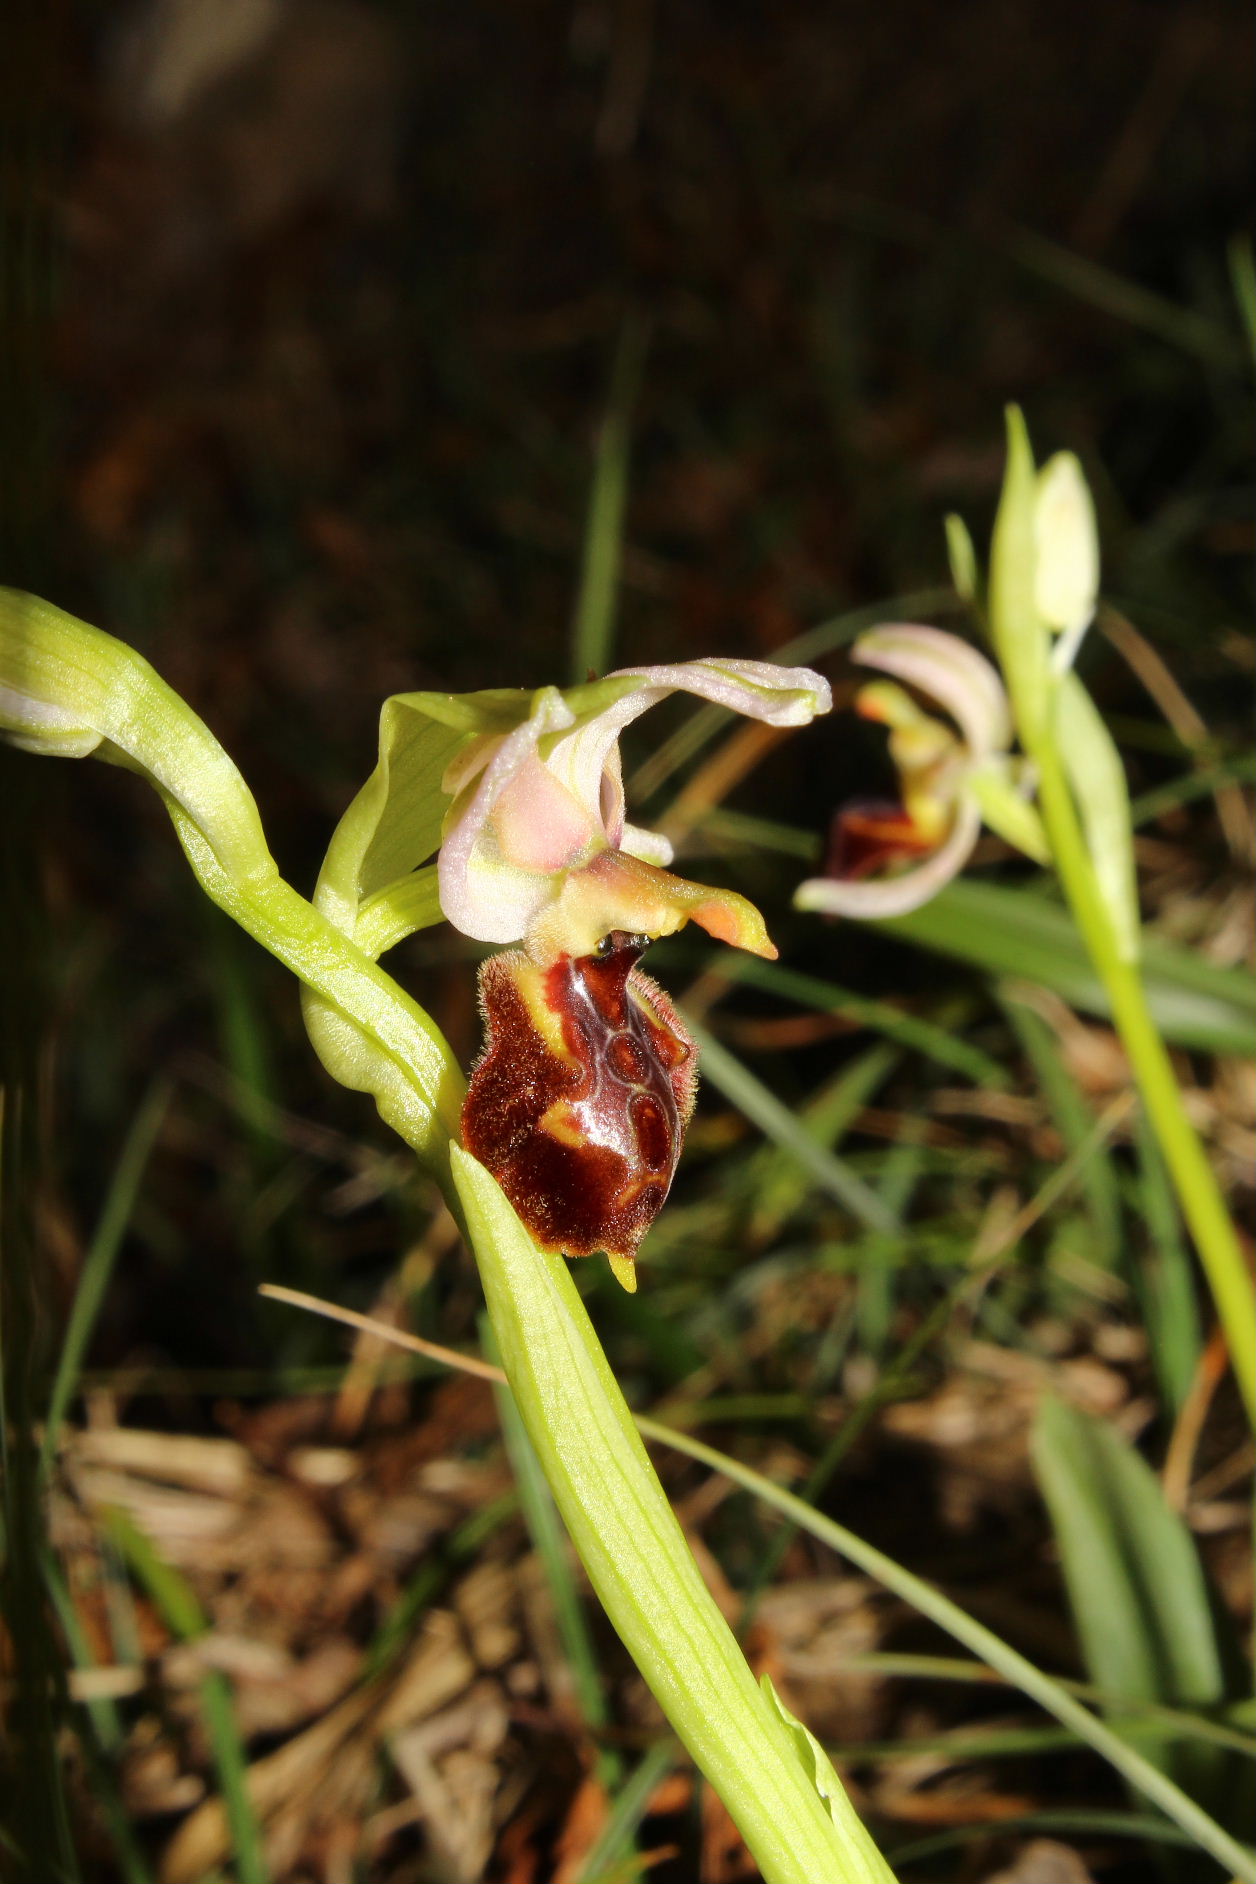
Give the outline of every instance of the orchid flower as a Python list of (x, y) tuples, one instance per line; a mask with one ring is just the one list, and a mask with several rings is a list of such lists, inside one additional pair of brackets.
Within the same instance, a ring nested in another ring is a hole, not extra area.
[(801, 725), (830, 704), (829, 688), (817, 674), (754, 662), (705, 660), (622, 671), (581, 690), (542, 689), (512, 730), (474, 735), (447, 764), (441, 786), (451, 796), (437, 868), (441, 908), (456, 927), (479, 940), (525, 944), (487, 959), (479, 975), (486, 1044), (472, 1075), (462, 1118), (463, 1143), (493, 1174), (539, 1243), (575, 1257), (604, 1249), (621, 1284), (634, 1289), (636, 1249), (666, 1196), (679, 1158), (696, 1086), (696, 1047), (665, 993), (636, 966), (647, 942), (694, 920), (717, 938), (765, 956), (776, 956), (758, 910), (735, 893), (686, 882), (662, 867), (672, 860), (668, 840), (627, 823), (618, 736), (645, 709), (678, 689), (779, 726)]
[(528, 713), (510, 732), (474, 736), (447, 766), (442, 785), (453, 801), (445, 820), (439, 860), (439, 895), (444, 914), (462, 933), (489, 943), (521, 942), (536, 963), (592, 954), (603, 937), (616, 930), (653, 937), (671, 934), (691, 918), (717, 938), (761, 955), (776, 955), (756, 909), (735, 893), (688, 883), (664, 870), (673, 854), (666, 838), (627, 823), (618, 740), (624, 729), (651, 706), (678, 689), (777, 727), (801, 726), (831, 705), (828, 684), (814, 672), (753, 661), (709, 660), (626, 669), (566, 694), (550, 686), (533, 695)]
[[(1011, 755), (1013, 729), (1008, 701), (997, 671), (982, 654), (954, 634), (924, 625), (882, 625), (859, 638), (851, 658), (894, 677), (862, 687), (856, 698), (856, 711), (889, 727), (889, 751), (899, 773), (901, 798), (899, 804), (857, 803), (841, 810), (835, 819), (827, 875), (802, 882), (793, 898), (797, 907), (827, 914), (870, 918), (898, 916), (922, 905), (961, 870), (977, 842), (983, 820), (1032, 857), (1046, 856), (1036, 815), (1020, 789), (1024, 770)], [(943, 707), (954, 727), (926, 713), (899, 682), (905, 682)], [(874, 874), (922, 858), (905, 874)]]
[[(575, 688), (396, 695), (383, 706), (377, 767), (340, 820), (313, 896), (316, 907), (372, 958), (441, 916), (479, 942), (523, 945), (488, 957), (478, 979), (486, 1036), (459, 1119), (463, 1144), (492, 1172), (538, 1243), (573, 1256), (605, 1250), (624, 1286), (633, 1287), (636, 1248), (665, 1197), (678, 1159), (696, 1084), (696, 1049), (664, 993), (636, 965), (647, 944), (693, 920), (718, 939), (771, 958), (775, 953), (758, 910), (732, 891), (687, 882), (668, 871), (670, 844), (627, 822), (618, 742), (623, 730), (652, 705), (679, 690), (779, 727), (801, 726), (830, 705), (829, 685), (813, 671), (754, 661), (707, 659), (626, 669)], [(306, 996), (306, 1022), (327, 1065), (339, 1064), (339, 1027), (314, 996)]]

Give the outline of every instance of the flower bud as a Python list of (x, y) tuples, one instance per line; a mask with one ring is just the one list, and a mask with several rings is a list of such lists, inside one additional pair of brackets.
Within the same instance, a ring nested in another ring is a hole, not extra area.
[(1088, 627), (1096, 611), (1099, 576), (1099, 546), (1093, 503), (1080, 463), (1073, 453), (1059, 452), (1038, 472), (1033, 519), (1035, 554), (1034, 595), (1039, 614), (1057, 632), (1077, 639)]

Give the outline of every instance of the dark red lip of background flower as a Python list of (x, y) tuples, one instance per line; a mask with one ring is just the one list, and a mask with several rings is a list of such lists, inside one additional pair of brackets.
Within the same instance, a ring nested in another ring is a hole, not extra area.
[(838, 810), (831, 821), (823, 874), (836, 881), (854, 881), (877, 875), (899, 863), (912, 861), (932, 853), (939, 847), (935, 837), (927, 836), (906, 809), (896, 801), (868, 799), (849, 802)]

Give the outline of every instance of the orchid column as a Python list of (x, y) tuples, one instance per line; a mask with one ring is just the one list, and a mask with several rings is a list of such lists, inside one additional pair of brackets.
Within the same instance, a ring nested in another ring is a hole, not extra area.
[[(311, 903), (280, 879), (248, 786), (210, 732), (134, 650), (33, 597), (0, 590), (0, 733), (34, 754), (100, 758), (143, 775), (161, 794), (191, 866), (209, 896), (300, 977), (310, 1037), (330, 1073), (367, 1094), (442, 1184), (474, 1247), (504, 1368), (564, 1519), (599, 1597), (679, 1736), (725, 1801), (770, 1884), (881, 1884), (891, 1876), (813, 1740), (754, 1679), (706, 1588), (654, 1474), (559, 1251), (606, 1246), (629, 1287), (637, 1243), (666, 1193), (693, 1090), (693, 1050), (666, 998), (635, 966), (644, 941), (695, 920), (717, 937), (771, 955), (760, 916), (742, 898), (670, 876), (666, 843), (626, 824), (617, 742), (624, 725), (676, 687), (779, 725), (800, 725), (829, 706), (826, 684), (808, 671), (717, 660), (627, 671), (577, 689), (395, 696), (383, 706), (378, 765), (336, 829)], [(433, 1021), (377, 964), (386, 949), (444, 915), (473, 938), (523, 947), (491, 961), (483, 985), (490, 1040), (467, 1098), (461, 1073)], [(458, 1143), (464, 1117), (471, 1137), (534, 1219), (535, 1240), (488, 1167)], [(511, 1109), (503, 1094), (530, 1081), (524, 1104)]]

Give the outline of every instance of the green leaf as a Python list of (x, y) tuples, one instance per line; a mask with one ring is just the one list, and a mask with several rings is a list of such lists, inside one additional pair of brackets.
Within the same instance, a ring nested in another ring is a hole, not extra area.
[[(904, 916), (877, 921), (876, 928), (984, 969), (1051, 988), (1080, 1010), (1106, 1018), (1111, 1014), (1110, 1000), (1068, 911), (1033, 891), (967, 879), (952, 883), (928, 904)], [(1218, 967), (1176, 946), (1147, 935), (1143, 943), (1142, 968), (1149, 1008), (1161, 1032), (1170, 1043), (1250, 1055), (1256, 1042), (1256, 985), (1247, 973)]]
[[(494, 1397), (524, 1520), (548, 1587), (556, 1627), (567, 1661), (578, 1712), (584, 1728), (602, 1734), (610, 1721), (598, 1657), (586, 1619), (583, 1600), (570, 1559), (570, 1553), (547, 1481), (508, 1386), (494, 1383)], [(613, 1791), (621, 1776), (621, 1761), (613, 1748), (600, 1748), (595, 1764), (598, 1776), (609, 1791)], [(498, 1362), (490, 1325), (481, 1317), (484, 1358)]]
[(1189, 1530), (1168, 1504), (1152, 1469), (1112, 1425), (1054, 1398), (1044, 1401), (1032, 1437), (1033, 1459), (1051, 1515), (1090, 1677), (1102, 1690), (1127, 1702), (1210, 1703), (1224, 1699), (1224, 1679), (1201, 1566)]
[(1112, 736), (1081, 680), (1071, 671), (1059, 677), (1055, 695), (1055, 741), (1079, 810), (1096, 879), (1123, 960), (1134, 963), (1139, 956), (1140, 925), (1129, 794), (1124, 768)]
[[(1225, 1672), (1203, 1571), (1190, 1530), (1168, 1503), (1152, 1469), (1113, 1426), (1057, 1399), (1047, 1398), (1038, 1416), (1031, 1441), (1033, 1462), (1047, 1504), (1090, 1680), (1118, 1702), (1216, 1706), (1226, 1698)], [(1221, 1749), (1197, 1744), (1176, 1749), (1148, 1738), (1147, 1755), (1196, 1797), (1214, 1802), (1228, 1768), (1229, 1756)]]
[(723, 1799), (770, 1884), (887, 1884), (889, 1870), (843, 1794), (838, 1801), (840, 1830), (810, 1784), (701, 1577), (646, 1453), (562, 1257), (538, 1251), (490, 1174), (456, 1147), (451, 1159), (504, 1370), (562, 1517), (602, 1605), (680, 1738)]

